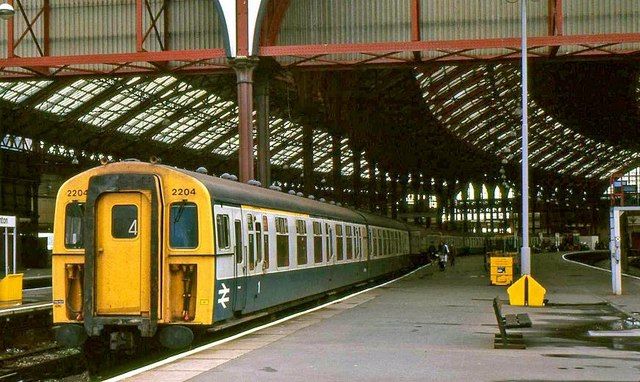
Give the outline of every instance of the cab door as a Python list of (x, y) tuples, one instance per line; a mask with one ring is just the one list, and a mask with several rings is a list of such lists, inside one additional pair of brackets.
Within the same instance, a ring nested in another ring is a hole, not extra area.
[(97, 201), (95, 248), (95, 310), (98, 315), (137, 315), (148, 316), (150, 308), (150, 272), (151, 196), (148, 191), (137, 192), (105, 193)]

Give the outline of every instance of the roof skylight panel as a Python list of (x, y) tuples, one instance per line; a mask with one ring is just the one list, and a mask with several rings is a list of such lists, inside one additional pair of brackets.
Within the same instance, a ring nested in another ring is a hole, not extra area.
[(92, 79), (87, 80), (83, 79), (76, 81), (70, 85), (58, 91), (42, 102), (35, 106), (36, 109), (58, 115), (65, 115), (97, 95), (114, 85), (118, 78)]
[(185, 145), (185, 147), (196, 150), (199, 150), (209, 145), (218, 139), (225, 135), (231, 131), (237, 131), (237, 126), (232, 125), (224, 123), (213, 123), (210, 127), (202, 131), (188, 141)]
[(238, 151), (239, 147), (239, 134), (235, 134), (235, 135), (228, 139), (224, 142), (218, 146), (213, 148), (211, 152), (217, 154), (224, 156), (228, 156), (232, 154), (237, 151)]
[(123, 91), (104, 102), (86, 114), (79, 118), (79, 121), (91, 124), (99, 127), (103, 127), (135, 107), (140, 104), (141, 100), (130, 96), (127, 91)]
[(327, 157), (323, 162), (319, 163), (315, 163), (315, 168), (316, 168), (318, 172), (328, 173), (328, 172), (332, 171), (333, 164), (332, 159), (331, 157)]
[(188, 115), (181, 118), (167, 127), (157, 134), (151, 138), (165, 143), (172, 143), (183, 136), (187, 133), (191, 131), (205, 123), (205, 121), (201, 119), (198, 119)]
[(147, 110), (143, 111), (121, 126), (117, 130), (124, 133), (135, 135), (140, 135), (152, 127), (160, 123), (164, 119), (168, 118), (176, 112), (176, 111), (165, 107), (165, 105), (160, 104), (153, 106)]
[(271, 158), (272, 163), (277, 165), (281, 165), (289, 161), (293, 157), (302, 152), (302, 147), (299, 145), (291, 145), (286, 148), (275, 153), (273, 155)]
[(43, 89), (53, 82), (51, 81), (25, 81), (23, 82), (14, 82), (0, 83), (0, 98), (13, 103), (19, 103)]

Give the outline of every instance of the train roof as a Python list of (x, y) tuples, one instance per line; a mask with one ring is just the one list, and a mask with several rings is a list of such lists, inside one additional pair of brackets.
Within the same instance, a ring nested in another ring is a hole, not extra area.
[(238, 205), (249, 205), (257, 207), (307, 214), (318, 217), (331, 218), (362, 224), (369, 224), (402, 230), (409, 229), (406, 225), (396, 220), (319, 201), (268, 189), (191, 171), (177, 168), (170, 168), (199, 180), (209, 191), (215, 202), (219, 202)]

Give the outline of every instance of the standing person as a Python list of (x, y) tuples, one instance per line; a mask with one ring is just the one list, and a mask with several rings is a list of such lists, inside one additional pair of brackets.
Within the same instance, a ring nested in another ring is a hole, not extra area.
[(443, 241), (441, 241), (439, 247), (439, 260), (440, 270), (444, 270), (448, 261), (449, 249), (448, 245)]

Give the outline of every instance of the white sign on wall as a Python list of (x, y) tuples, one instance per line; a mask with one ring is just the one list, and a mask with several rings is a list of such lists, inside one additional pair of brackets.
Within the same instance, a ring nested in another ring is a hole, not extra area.
[(16, 217), (14, 216), (6, 216), (0, 215), (0, 227), (16, 228)]

